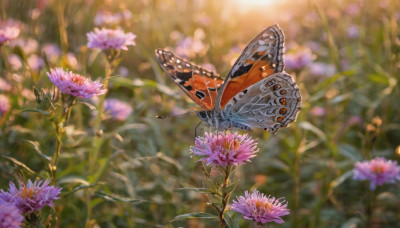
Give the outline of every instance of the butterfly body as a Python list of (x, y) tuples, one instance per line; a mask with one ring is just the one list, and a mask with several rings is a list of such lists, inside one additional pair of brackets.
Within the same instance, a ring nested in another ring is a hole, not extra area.
[(272, 133), (276, 132), (279, 128), (288, 126), (291, 122), (295, 121), (301, 105), (301, 96), (298, 88), (292, 77), (284, 71), (284, 62), (283, 58), (284, 48), (284, 36), (282, 30), (275, 25), (266, 29), (256, 36), (249, 44), (238, 59), (225, 79), (216, 74), (179, 57), (168, 51), (161, 49), (156, 49), (156, 56), (159, 63), (164, 70), (180, 87), (187, 95), (201, 107), (203, 111), (198, 112), (198, 117), (210, 126), (220, 130), (235, 128), (250, 130), (254, 128), (261, 128)]

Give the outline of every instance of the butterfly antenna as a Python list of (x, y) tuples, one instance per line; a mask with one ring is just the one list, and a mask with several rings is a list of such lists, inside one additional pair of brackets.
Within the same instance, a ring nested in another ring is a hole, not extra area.
[(200, 125), (203, 121), (201, 120), (197, 125), (195, 128), (195, 138), (197, 138), (197, 130)]
[(189, 114), (198, 112), (196, 111), (190, 111), (188, 112), (187, 112), (179, 114), (164, 116), (156, 115), (156, 118), (159, 119), (164, 119), (173, 117)]

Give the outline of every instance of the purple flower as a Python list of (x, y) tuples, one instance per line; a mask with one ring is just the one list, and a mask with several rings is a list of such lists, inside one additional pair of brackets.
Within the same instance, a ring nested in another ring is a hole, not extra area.
[(32, 181), (28, 180), (27, 184), (19, 183), (19, 189), (17, 189), (14, 183), (10, 182), (8, 192), (1, 190), (0, 195), (0, 199), (13, 204), (24, 213), (31, 213), (34, 211), (39, 210), (46, 205), (52, 207), (54, 200), (59, 199), (58, 195), (59, 195), (62, 189), (53, 186), (49, 186), (49, 182), (47, 179), (45, 182), (41, 181), (36, 181), (32, 183)]
[(20, 69), (21, 69), (22, 65), (22, 61), (20, 57), (18, 55), (14, 54), (10, 54), (8, 58), (8, 62), (10, 63), (12, 69), (16, 71)]
[(95, 28), (94, 31), (86, 34), (88, 39), (88, 43), (87, 44), (88, 48), (96, 48), (104, 50), (110, 49), (121, 50), (128, 50), (127, 46), (132, 45), (136, 45), (135, 41), (136, 35), (135, 35), (131, 33), (125, 33), (120, 29), (115, 29), (115, 30), (103, 28), (101, 29)]
[(204, 63), (200, 65), (202, 67), (210, 71), (215, 72), (217, 71), (214, 65), (210, 63)]
[(195, 34), (195, 37), (187, 37), (179, 41), (175, 49), (175, 53), (179, 56), (190, 59), (195, 57), (197, 55), (204, 56), (208, 48), (201, 40), (202, 36), (204, 36), (204, 34), (202, 34), (202, 30), (196, 30), (198, 34)]
[(20, 33), (20, 28), (16, 25), (18, 24), (11, 22), (13, 21), (2, 21), (4, 22), (0, 22), (0, 45), (1, 45), (7, 41), (10, 40), (15, 39)]
[(10, 41), (9, 46), (13, 47), (18, 46), (22, 48), (25, 54), (30, 54), (36, 52), (38, 48), (38, 42), (34, 39), (30, 38), (26, 40), (24, 40), (20, 38)]
[(247, 190), (244, 196), (237, 197), (237, 201), (234, 200), (230, 207), (233, 210), (243, 215), (245, 219), (251, 220), (259, 223), (264, 224), (269, 222), (273, 222), (281, 224), (285, 222), (280, 217), (290, 214), (289, 209), (287, 209), (287, 203), (283, 198), (277, 199), (274, 197), (264, 195), (256, 190), (250, 195)]
[(61, 68), (56, 68), (50, 70), (47, 74), (51, 81), (60, 89), (62, 93), (69, 94), (76, 97), (89, 98), (103, 94), (106, 92), (106, 89), (103, 89), (103, 84), (98, 81), (91, 81), (90, 79), (78, 74), (74, 73), (71, 71), (65, 71)]
[(5, 113), (9, 110), (10, 110), (11, 106), (10, 107), (9, 99), (4, 95), (0, 94), (0, 114), (4, 114)]
[(373, 190), (378, 186), (380, 186), (386, 183), (393, 183), (397, 180), (400, 180), (400, 166), (398, 166), (396, 161), (387, 160), (381, 157), (377, 157), (369, 161), (359, 162), (356, 163), (354, 168), (353, 173), (354, 174), (353, 179), (358, 180), (370, 180), (370, 189)]
[(44, 45), (43, 48), (42, 48), (45, 53), (48, 60), (54, 62), (56, 62), (60, 57), (62, 53), (62, 52), (58, 45), (57, 45), (53, 43), (48, 43)]
[(2, 78), (0, 78), (0, 91), (10, 91), (12, 89), (12, 85)]
[(287, 69), (294, 70), (299, 70), (308, 65), (312, 62), (314, 58), (312, 54), (310, 49), (306, 48), (301, 48), (293, 52), (289, 52), (285, 57), (285, 66)]
[(42, 58), (38, 57), (36, 54), (32, 54), (27, 60), (27, 62), (30, 68), (34, 70), (37, 70), (43, 66), (44, 66), (44, 62)]
[(192, 153), (203, 158), (199, 159), (207, 164), (205, 165), (214, 165), (226, 167), (226, 166), (231, 165), (236, 166), (240, 164), (243, 164), (251, 158), (257, 156), (254, 154), (258, 152), (257, 143), (250, 137), (246, 134), (240, 136), (237, 132), (234, 134), (225, 134), (221, 132), (217, 132), (215, 136), (211, 133), (205, 133), (205, 137), (197, 137), (195, 141), (195, 146), (190, 148)]
[(127, 119), (132, 112), (132, 107), (127, 103), (120, 101), (117, 99), (109, 98), (111, 99), (106, 99), (104, 105), (105, 110), (110, 114), (112, 118), (119, 121), (123, 121)]
[(354, 39), (359, 37), (360, 31), (358, 26), (353, 24), (346, 28), (347, 37), (351, 39)]
[(310, 65), (310, 74), (316, 76), (330, 77), (334, 75), (336, 73), (336, 69), (334, 65), (320, 62), (315, 62), (311, 64)]
[(317, 106), (315, 107), (310, 110), (310, 114), (313, 116), (320, 117), (324, 116), (325, 114), (326, 113), (324, 108), (319, 106)]
[(0, 198), (0, 227), (3, 228), (19, 228), (22, 223), (24, 219), (24, 218), (21, 214), (20, 210), (13, 204), (2, 200)]
[(120, 23), (121, 19), (120, 15), (116, 14), (112, 14), (111, 12), (107, 11), (98, 11), (94, 19), (94, 21), (95, 25), (99, 26), (106, 25), (112, 25)]

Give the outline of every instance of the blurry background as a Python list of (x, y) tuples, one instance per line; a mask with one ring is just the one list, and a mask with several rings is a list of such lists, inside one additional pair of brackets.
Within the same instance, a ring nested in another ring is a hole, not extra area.
[[(169, 222), (177, 215), (200, 211), (214, 213), (199, 192), (178, 190), (184, 187), (202, 187), (204, 180), (200, 164), (190, 156), (189, 147), (194, 144), (195, 127), (200, 120), (193, 114), (158, 120), (155, 115), (180, 114), (197, 108), (161, 70), (154, 57), (154, 48), (169, 47), (177, 54), (225, 75), (248, 42), (263, 29), (277, 23), (286, 34), (286, 71), (295, 78), (303, 98), (303, 106), (296, 122), (274, 135), (257, 130), (248, 133), (258, 140), (260, 151), (256, 159), (240, 168), (235, 174), (240, 180), (235, 193), (241, 196), (245, 190), (257, 189), (269, 195), (286, 198), (292, 214), (285, 217), (285, 227), (361, 227), (370, 208), (368, 183), (353, 181), (351, 172), (355, 162), (380, 156), (399, 161), (400, 129), (399, 96), (400, 40), (399, 36), (400, 4), (399, 0), (320, 1), (224, 0), (220, 1), (204, 0), (67, 0), (1, 0), (1, 20), (15, 19), (23, 28), (18, 40), (5, 47), (0, 71), (1, 83), (6, 84), (0, 90), (10, 98), (12, 109), (2, 121), (0, 140), (1, 154), (15, 158), (20, 164), (0, 157), (0, 188), (6, 188), (12, 176), (25, 178), (46, 177), (45, 164), (34, 150), (39, 150), (50, 156), (56, 147), (53, 128), (45, 117), (32, 113), (19, 113), (23, 109), (36, 106), (32, 86), (49, 90), (53, 87), (47, 77), (43, 56), (44, 51), (51, 67), (62, 66), (95, 79), (104, 77), (105, 58), (97, 51), (86, 49), (86, 34), (96, 27), (121, 27), (124, 31), (136, 34), (137, 45), (122, 53), (123, 58), (117, 70), (112, 74), (124, 76), (112, 79), (108, 97), (117, 98), (132, 105), (134, 111), (126, 121), (116, 121), (106, 116), (102, 126), (106, 141), (100, 154), (101, 183), (93, 187), (94, 194), (89, 200), (92, 213), (89, 224), (102, 227), (215, 227), (218, 222), (211, 220), (186, 220)], [(67, 129), (57, 176), (64, 196), (55, 203), (59, 227), (82, 226), (86, 221), (88, 197), (79, 187), (90, 185), (92, 177), (86, 174), (88, 153), (91, 145), (93, 114), (87, 106), (77, 105), (73, 109), (70, 125)], [(378, 201), (373, 207), (373, 227), (400, 227), (400, 193), (398, 185), (385, 185), (377, 191)], [(252, 224), (241, 219), (241, 228)], [(199, 127), (200, 135), (209, 128)], [(12, 67), (6, 71), (4, 61)]]

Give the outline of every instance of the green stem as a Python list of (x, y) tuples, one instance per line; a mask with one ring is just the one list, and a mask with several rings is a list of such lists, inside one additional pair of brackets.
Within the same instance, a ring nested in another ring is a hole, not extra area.
[(230, 195), (228, 191), (227, 192), (227, 187), (229, 183), (229, 179), (231, 172), (232, 168), (231, 166), (227, 166), (225, 170), (225, 176), (224, 181), (221, 187), (222, 197), (221, 201), (222, 205), (221, 209), (219, 211), (219, 222), (221, 227), (224, 228), (226, 227), (226, 223), (224, 219), (224, 214), (227, 206), (229, 202)]
[(89, 165), (89, 169), (92, 173), (95, 167), (95, 163), (98, 157), (99, 152), (102, 144), (102, 135), (100, 132), (100, 128), (102, 120), (102, 115), (104, 107), (104, 103), (108, 90), (109, 81), (112, 71), (112, 59), (107, 58), (105, 72), (104, 88), (107, 89), (107, 91), (104, 95), (100, 96), (99, 95), (99, 99), (97, 111), (97, 116), (94, 125), (93, 130), (94, 130), (93, 151), (92, 155), (90, 158)]
[(298, 212), (299, 208), (300, 196), (300, 163), (299, 165), (300, 154), (298, 150), (296, 150), (295, 157), (294, 165), (293, 169), (294, 185), (294, 199), (293, 218), (293, 223), (294, 227), (298, 225), (298, 220), (299, 216)]
[(53, 163), (51, 166), (51, 183), (54, 184), (55, 184), (56, 176), (56, 171), (57, 167), (58, 159), (60, 155), (61, 150), (62, 140), (61, 142), (62, 129), (59, 125), (59, 123), (54, 123), (55, 127), (56, 135), (56, 147), (53, 156)]
[(374, 191), (370, 191), (370, 200), (369, 198), (366, 214), (367, 218), (366, 219), (366, 227), (369, 228), (375, 227), (373, 223), (373, 214), (375, 206), (376, 196), (376, 190), (372, 190)]

